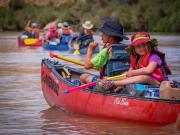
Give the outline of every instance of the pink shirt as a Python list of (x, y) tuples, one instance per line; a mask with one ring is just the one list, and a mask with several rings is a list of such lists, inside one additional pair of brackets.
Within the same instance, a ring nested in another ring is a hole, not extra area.
[(57, 32), (48, 32), (47, 34), (47, 38), (50, 40), (55, 38), (59, 38), (59, 36)]

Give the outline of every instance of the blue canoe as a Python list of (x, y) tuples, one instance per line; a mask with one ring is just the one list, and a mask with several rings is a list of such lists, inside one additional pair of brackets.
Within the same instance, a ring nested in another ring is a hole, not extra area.
[(43, 46), (44, 49), (49, 50), (57, 50), (62, 51), (69, 50), (69, 48), (68, 44), (62, 44), (56, 45), (52, 45), (48, 43), (45, 43)]
[[(49, 50), (54, 50), (65, 51), (69, 50), (69, 45), (68, 44), (72, 37), (70, 36), (62, 36), (61, 39), (60, 44), (56, 45), (48, 43), (44, 43), (43, 46), (44, 49)], [(53, 39), (52, 42), (54, 41)]]

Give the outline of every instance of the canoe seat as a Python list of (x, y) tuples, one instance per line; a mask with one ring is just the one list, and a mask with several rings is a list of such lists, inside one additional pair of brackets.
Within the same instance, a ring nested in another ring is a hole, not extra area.
[(60, 73), (62, 77), (68, 79), (66, 78), (71, 78), (72, 75), (67, 68), (63, 67), (62, 68), (60, 71)]

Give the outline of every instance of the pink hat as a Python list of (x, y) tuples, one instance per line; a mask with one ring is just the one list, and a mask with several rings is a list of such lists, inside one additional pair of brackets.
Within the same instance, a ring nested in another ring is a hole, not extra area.
[(152, 39), (150, 38), (150, 34), (147, 32), (136, 32), (131, 38), (131, 42), (130, 46), (136, 46), (140, 44), (150, 42), (156, 39)]
[(158, 44), (157, 40), (156, 39), (152, 39), (150, 38), (150, 34), (147, 32), (136, 32), (131, 38), (131, 44), (128, 46), (127, 51), (130, 53), (132, 53), (132, 46), (136, 46), (143, 43), (147, 43), (147, 42), (153, 47), (157, 46)]
[(55, 25), (50, 25), (48, 28), (49, 31), (55, 31), (57, 29)]

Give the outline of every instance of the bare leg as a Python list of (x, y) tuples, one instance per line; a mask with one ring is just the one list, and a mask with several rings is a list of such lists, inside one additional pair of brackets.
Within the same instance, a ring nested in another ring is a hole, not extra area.
[(170, 82), (171, 81), (163, 81), (160, 86), (160, 98), (170, 99), (173, 98), (172, 93), (172, 88)]
[(180, 88), (172, 88), (171, 83), (170, 81), (163, 81), (162, 83), (161, 81), (160, 90), (160, 97), (166, 99), (175, 99), (179, 100), (180, 98)]
[(80, 79), (81, 83), (85, 83), (84, 84), (88, 83), (92, 81), (93, 76), (89, 74), (82, 74), (80, 77)]
[(135, 76), (131, 77), (121, 80), (114, 81), (115, 85), (118, 86), (122, 86), (133, 83), (146, 83), (154, 85), (160, 84), (160, 82), (159, 82), (150, 76), (146, 75), (138, 75), (140, 76)]

